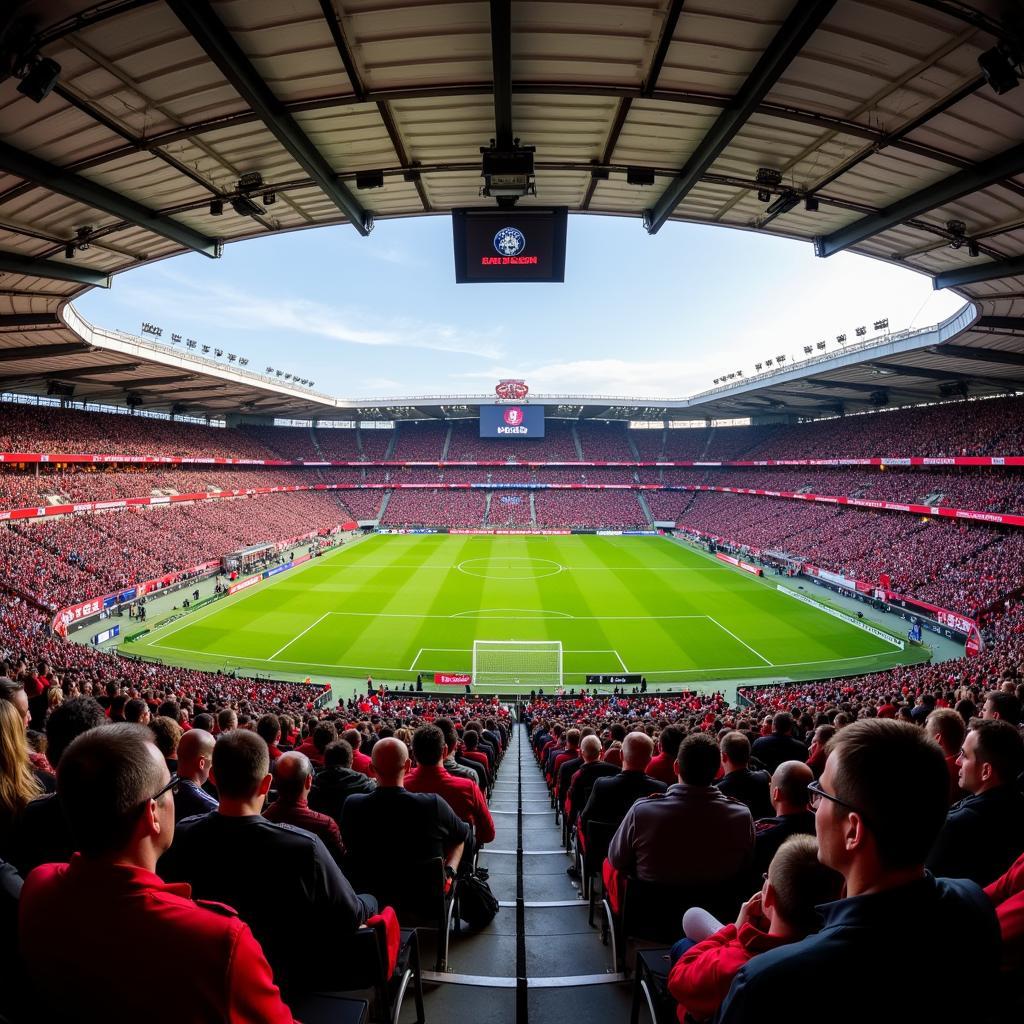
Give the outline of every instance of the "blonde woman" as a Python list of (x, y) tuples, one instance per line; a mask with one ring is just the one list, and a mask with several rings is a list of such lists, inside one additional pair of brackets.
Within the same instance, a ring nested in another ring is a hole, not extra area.
[(23, 720), (12, 702), (0, 699), (0, 858), (9, 848), (17, 820), (28, 803), (43, 792), (43, 788), (39, 782), (32, 768)]

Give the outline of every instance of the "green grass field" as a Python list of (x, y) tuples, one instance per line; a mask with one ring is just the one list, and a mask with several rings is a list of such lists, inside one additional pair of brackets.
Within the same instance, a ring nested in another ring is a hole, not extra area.
[(171, 664), (339, 679), (373, 677), (391, 681), (413, 680), (418, 673), (470, 671), (473, 640), (561, 640), (566, 687), (582, 685), (586, 673), (643, 673), (652, 684), (814, 677), (874, 670), (923, 658), (922, 649), (902, 651), (878, 638), (775, 591), (774, 581), (759, 580), (667, 539), (599, 536), (533, 537), (375, 536), (337, 551), (156, 629), (124, 650)]

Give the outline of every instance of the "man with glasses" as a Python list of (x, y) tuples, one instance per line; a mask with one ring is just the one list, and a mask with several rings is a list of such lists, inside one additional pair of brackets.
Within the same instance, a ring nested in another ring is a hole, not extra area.
[[(936, 879), (924, 869), (925, 860), (946, 815), (948, 778), (942, 750), (917, 726), (890, 720), (866, 719), (842, 728), (831, 741), (822, 779), (809, 785), (821, 862), (844, 875), (846, 898), (819, 907), (825, 921), (819, 932), (798, 943), (759, 955), (739, 972), (722, 1009), (718, 1024), (735, 1024), (761, 1018), (765, 1007), (784, 1006), (787, 1024), (819, 1022), (824, 1011), (831, 1024), (861, 1024), (868, 1019), (945, 1021), (984, 1020), (997, 982), (1000, 938), (994, 911), (980, 888), (969, 880)], [(969, 985), (921, 985), (919, 979), (945, 976), (971, 980)], [(893, 983), (891, 965), (898, 962), (905, 984)]]
[[(95, 728), (76, 739), (63, 755), (58, 771), (58, 796), (69, 821), (78, 851), (67, 864), (46, 864), (33, 871), (25, 881), (20, 906), (20, 949), (44, 1009), (36, 1019), (91, 1020), (169, 1024), (190, 1020), (288, 1024), (294, 1020), (273, 980), (271, 969), (247, 925), (228, 907), (193, 902), (188, 885), (166, 885), (155, 873), (157, 861), (173, 840), (175, 821), (172, 794), (176, 785), (146, 726), (115, 723)], [(163, 984), (157, 979), (165, 966), (173, 965), (174, 984)], [(53, 941), (58, 932), (82, 941)]]

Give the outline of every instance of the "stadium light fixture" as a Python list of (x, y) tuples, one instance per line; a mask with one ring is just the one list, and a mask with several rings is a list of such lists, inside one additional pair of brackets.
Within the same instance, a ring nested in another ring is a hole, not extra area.
[(228, 357), (228, 361), (234, 363), (237, 359), (237, 355), (229, 352)]
[(952, 236), (950, 240), (950, 247), (957, 251), (962, 246), (965, 240), (966, 228), (966, 224), (960, 220), (951, 220), (946, 222), (946, 230)]
[(17, 91), (35, 102), (39, 103), (48, 96), (57, 83), (61, 72), (61, 66), (55, 61), (50, 58), (37, 58), (29, 67), (17, 87)]
[(804, 345), (803, 350), (805, 354), (810, 355), (813, 351), (813, 346), (809, 345)]
[(755, 364), (755, 370), (759, 372), (763, 369), (763, 363), (759, 362), (758, 362), (756, 363)]
[(972, 258), (978, 258), (980, 250), (978, 241), (975, 238), (968, 241), (967, 249), (968, 247), (968, 255)]
[(276, 193), (272, 190), (268, 190), (263, 194), (262, 201), (265, 206), (270, 206), (276, 203)]
[(535, 195), (534, 158), (535, 146), (521, 146), (517, 138), (510, 149), (499, 149), (492, 138), (490, 146), (480, 148), (482, 159), (481, 175), (485, 181), (480, 194), (492, 198), (516, 199), (529, 195)]
[(164, 329), (149, 322), (143, 322), (141, 326), (141, 333), (151, 335), (157, 337), (161, 337)]
[(766, 359), (765, 364), (768, 368), (774, 365), (772, 359)]
[(845, 343), (847, 339), (847, 335), (844, 333), (836, 336), (837, 343), (841, 344)]
[(883, 318), (874, 322), (873, 326), (876, 331), (882, 330), (886, 330), (889, 326), (889, 322), (887, 318)]
[(380, 188), (384, 188), (384, 174), (381, 169), (356, 172), (356, 188), (362, 190)]
[(784, 353), (776, 357), (776, 363), (780, 364), (786, 361), (787, 357)]
[(819, 204), (817, 197), (809, 195), (805, 199), (805, 211), (811, 213), (818, 212)]
[(626, 184), (638, 186), (652, 186), (655, 181), (655, 173), (653, 169), (644, 167), (634, 166), (627, 166)]
[(1019, 85), (1020, 71), (1020, 62), (1012, 53), (1007, 44), (1004, 43), (980, 54), (978, 58), (978, 65), (986, 81), (997, 95), (1003, 95)]
[(171, 338), (171, 344), (178, 344), (182, 342), (182, 336), (176, 333), (172, 333)]
[(221, 358), (224, 353), (222, 349), (216, 348), (214, 352), (216, 358)]
[(271, 374), (275, 371), (274, 370), (271, 366), (267, 366), (265, 370), (266, 375), (267, 374)]
[(816, 343), (816, 348), (820, 351), (825, 350), (827, 345), (826, 341), (820, 341)]
[(68, 242), (65, 246), (64, 255), (65, 259), (73, 259), (75, 255), (76, 249), (74, 243)]
[(209, 211), (211, 216), (220, 217), (223, 213), (223, 201), (218, 198), (210, 200)]
[(262, 207), (247, 196), (243, 194), (235, 197), (230, 200), (232, 208), (237, 214), (245, 216), (256, 217), (262, 216), (265, 212)]
[(211, 346), (204, 344), (201, 349), (203, 354), (207, 354), (211, 351)]
[(193, 350), (196, 349), (198, 344), (196, 340), (191, 338), (186, 340), (186, 347)]
[(866, 326), (859, 326), (855, 329), (855, 333), (857, 337), (862, 337), (866, 336), (867, 332)]
[(276, 370), (275, 372), (277, 377), (281, 377), (285, 375), (283, 370)]
[(241, 357), (238, 361), (240, 366), (247, 366), (249, 362), (248, 358)]

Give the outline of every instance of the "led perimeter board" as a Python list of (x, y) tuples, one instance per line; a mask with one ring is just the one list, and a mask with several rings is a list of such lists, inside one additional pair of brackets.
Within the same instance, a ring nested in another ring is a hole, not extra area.
[(502, 209), (492, 208), (462, 208), (453, 210), (452, 215), (456, 283), (534, 282), (564, 282), (567, 207)]
[(543, 406), (518, 405), (487, 406), (483, 404), (480, 408), (480, 438), (501, 438), (522, 439), (543, 438), (545, 434), (545, 418)]

